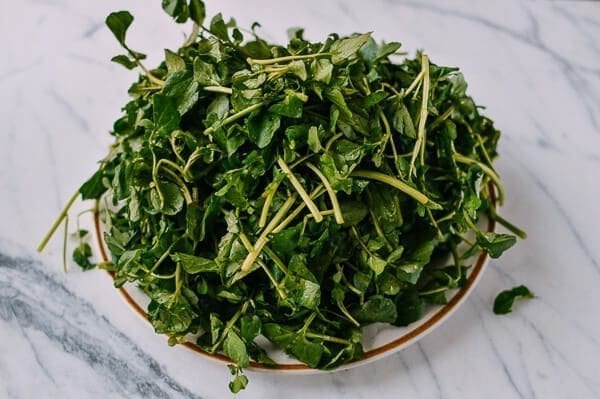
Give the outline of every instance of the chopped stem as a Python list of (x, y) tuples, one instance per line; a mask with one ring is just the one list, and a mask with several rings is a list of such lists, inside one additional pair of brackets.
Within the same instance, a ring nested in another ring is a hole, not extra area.
[(247, 300), (227, 323), (223, 329), (219, 338), (215, 344), (211, 348), (210, 353), (214, 353), (222, 343), (230, 329), (232, 328), (237, 321), (247, 310), (249, 304), (249, 300)]
[(446, 111), (432, 122), (429, 127), (429, 131), (434, 129), (449, 117), (454, 110), (456, 106), (452, 105), (446, 110)]
[(63, 269), (66, 274), (69, 270), (67, 260), (67, 255), (68, 233), (68, 228), (69, 220), (68, 213), (65, 217), (64, 222), (64, 226), (63, 247), (62, 253), (63, 261)]
[(261, 213), (258, 225), (261, 230), (266, 224), (267, 219), (269, 210), (271, 206), (273, 199), (281, 182), (280, 180), (272, 183), (273, 185), (269, 190), (265, 198), (265, 201), (262, 208)]
[(399, 180), (386, 174), (375, 171), (362, 170), (352, 172), (351, 176), (375, 180), (384, 183), (396, 188), (414, 199), (420, 203), (432, 209), (442, 209), (442, 207), (414, 188)]
[(483, 163), (474, 159), (468, 157), (458, 153), (454, 153), (453, 157), (457, 162), (469, 165), (474, 164), (478, 165), (487, 176), (489, 176), (492, 181), (497, 188), (499, 193), (498, 198), (499, 203), (502, 204), (504, 199), (504, 188), (501, 182), (499, 177), (493, 170)]
[(372, 209), (369, 209), (369, 211), (373, 224), (378, 235), (384, 240), (386, 247), (390, 253), (393, 251), (393, 247), (385, 235)]
[(50, 239), (54, 234), (63, 221), (67, 216), (69, 210), (79, 195), (79, 191), (76, 191), (70, 198), (64, 207), (61, 211), (48, 232), (46, 234), (37, 248), (37, 252), (42, 252)]
[(317, 206), (312, 200), (304, 188), (290, 169), (283, 159), (280, 156), (277, 161), (278, 164), (285, 174), (302, 199), (306, 204), (309, 210), (313, 215), (316, 222), (322, 222), (323, 218)]
[(498, 214), (494, 208), (495, 207), (490, 207), (491, 215), (491, 217), (503, 226), (508, 230), (522, 239), (526, 239), (527, 237), (527, 233), (521, 229), (505, 219)]
[(286, 200), (282, 205), (271, 221), (263, 231), (255, 243), (252, 251), (250, 251), (243, 263), (241, 269), (243, 272), (249, 270), (252, 266), (266, 244), (269, 240), (268, 236), (287, 213), (290, 208), (296, 200), (296, 195), (293, 195)]
[(316, 54), (298, 55), (293, 55), (280, 57), (269, 59), (257, 59), (247, 58), (247, 62), (252, 65), (253, 64), (266, 65), (297, 60), (303, 60), (317, 58), (323, 56), (330, 56), (330, 53), (314, 53)]
[(343, 345), (351, 345), (352, 343), (351, 341), (331, 336), (315, 333), (308, 331), (310, 332), (306, 332), (305, 336), (308, 338), (318, 339), (329, 342), (337, 343)]
[(191, 45), (195, 42), (197, 38), (199, 33), (200, 27), (197, 23), (194, 23), (193, 26), (192, 31), (188, 37), (183, 44), (183, 48)]
[[(391, 132), (390, 126), (387, 118), (381, 109), (379, 109), (379, 115), (381, 120), (382, 120), (386, 134), (385, 143), (383, 147), (382, 151), (384, 150), (388, 140), (389, 138), (391, 146), (394, 159), (394, 163), (396, 167), (397, 168), (398, 168), (397, 164), (398, 156), (395, 143), (393, 136)], [(400, 173), (400, 170), (397, 171)]]
[(343, 224), (344, 221), (341, 209), (335, 192), (326, 177), (316, 166), (311, 163), (307, 163), (306, 166), (312, 170), (319, 178), (322, 182), (330, 198), (332, 205), (335, 219), (337, 224)]
[[(222, 127), (231, 123), (249, 114), (255, 110), (263, 106), (265, 103), (258, 103), (250, 106), (226, 118), (220, 123), (218, 127)], [(203, 133), (205, 135), (209, 135), (213, 133), (215, 129), (214, 127), (210, 127), (205, 129)]]
[(232, 88), (221, 86), (206, 86), (201, 89), (208, 92), (220, 93), (225, 94), (232, 94), (233, 92)]
[(334, 142), (338, 139), (343, 136), (343, 133), (338, 133), (334, 135), (327, 141), (327, 142), (324, 148), (324, 152), (327, 153), (333, 143)]
[[(281, 231), (286, 228), (289, 223), (295, 219), (298, 215), (306, 206), (305, 202), (301, 202), (295, 210), (288, 215), (275, 229), (273, 229), (272, 233), (277, 233)], [(311, 198), (315, 199), (325, 192), (323, 186), (320, 184), (311, 194)]]
[(416, 142), (414, 146), (409, 169), (409, 176), (412, 176), (416, 159), (419, 154), (420, 157), (420, 162), (422, 166), (424, 163), (424, 153), (426, 138), (426, 133), (425, 126), (428, 114), (428, 105), (430, 81), (429, 76), (429, 61), (427, 55), (423, 54), (422, 53), (421, 58), (423, 78), (422, 77), (423, 85), (421, 107), (419, 117), (419, 122)]
[(438, 288), (427, 291), (421, 292), (417, 294), (420, 296), (426, 296), (431, 295), (449, 290), (451, 288), (448, 286), (444, 286), (439, 288)]
[[(409, 86), (402, 94), (402, 98), (411, 93), (421, 81), (423, 79), (424, 75), (424, 70), (422, 69)], [(388, 87), (392, 87), (392, 86), (388, 84)]]
[(354, 319), (345, 306), (343, 302), (344, 301), (337, 301), (337, 305), (340, 310), (356, 327), (360, 327), (360, 323), (355, 319)]

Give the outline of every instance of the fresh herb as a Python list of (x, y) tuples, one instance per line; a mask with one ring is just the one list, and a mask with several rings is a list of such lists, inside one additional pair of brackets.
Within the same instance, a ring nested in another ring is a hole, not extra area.
[[(494, 190), (502, 201), (504, 191), (493, 163), (500, 133), (466, 93), (467, 86), (458, 68), (435, 65), (425, 53), (394, 63), (399, 43), (376, 44), (370, 33), (341, 37), (333, 33), (322, 43), (309, 42), (296, 30), (286, 46), (273, 45), (216, 15), (206, 27), (204, 5), (200, 0), (162, 0), (163, 9), (177, 22), (194, 21), (194, 30), (180, 49), (165, 51), (165, 60), (151, 70), (142, 63), (146, 56), (127, 45), (127, 31), (134, 19), (127, 11), (113, 12), (105, 21), (125, 52), (112, 60), (142, 73), (129, 89), (130, 99), (112, 130), (114, 142), (99, 168), (70, 200), (39, 247), (41, 251), (61, 223), (67, 224), (67, 212), (77, 197), (97, 200), (105, 223), (104, 239), (112, 258), (100, 267), (115, 272), (115, 287), (134, 282), (149, 296), (148, 317), (157, 332), (170, 335), (169, 344), (181, 342), (188, 333), (201, 333), (196, 343), (211, 353), (222, 352), (232, 360), (230, 389), (236, 393), (248, 384), (242, 370), (252, 362), (275, 364), (255, 339), (259, 334), (312, 368), (331, 369), (362, 357), (362, 327), (375, 321), (404, 326), (420, 318), (427, 304), (445, 303), (447, 291), (464, 286), (468, 256), (484, 251), (496, 258), (515, 243), (515, 236), (481, 231), (476, 222), (485, 214), (523, 238), (524, 233), (495, 213)], [(90, 246), (81, 240), (72, 257), (85, 270), (92, 268)]]
[(512, 312), (512, 307), (516, 299), (520, 298), (525, 299), (529, 299), (534, 298), (534, 294), (524, 285), (520, 285), (508, 290), (503, 291), (497, 295), (494, 302), (493, 309), (494, 313), (499, 315), (502, 314), (507, 314)]

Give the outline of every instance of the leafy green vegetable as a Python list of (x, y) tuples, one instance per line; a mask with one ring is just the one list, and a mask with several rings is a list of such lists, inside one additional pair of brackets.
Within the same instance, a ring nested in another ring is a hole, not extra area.
[[(494, 185), (501, 201), (504, 190), (493, 165), (500, 133), (466, 92), (466, 83), (457, 68), (435, 65), (424, 52), (395, 63), (389, 56), (398, 54), (399, 42), (377, 44), (369, 32), (342, 38), (333, 33), (323, 43), (307, 41), (298, 29), (287, 45), (273, 45), (217, 15), (206, 25), (204, 3), (199, 0), (162, 0), (162, 8), (179, 24), (191, 20), (194, 29), (180, 49), (164, 51), (165, 60), (150, 70), (142, 62), (146, 55), (129, 48), (126, 38), (134, 17), (124, 10), (110, 14), (105, 21), (126, 54), (115, 55), (113, 62), (142, 71), (129, 90), (131, 97), (113, 128), (114, 143), (96, 171), (72, 197), (40, 245), (40, 251), (63, 221), (76, 198), (96, 200), (106, 221), (105, 242), (112, 256), (100, 266), (115, 273), (115, 287), (134, 282), (149, 296), (148, 317), (157, 332), (170, 334), (169, 344), (183, 342), (189, 334), (202, 332), (196, 342), (209, 353), (220, 352), (231, 358), (232, 392), (244, 389), (248, 382), (242, 371), (253, 361), (274, 365), (256, 338), (262, 336), (312, 368), (331, 369), (364, 356), (361, 340), (363, 326), (379, 322), (405, 326), (419, 319), (428, 305), (445, 303), (447, 292), (465, 285), (467, 265), (462, 265), (465, 243), (471, 256), (484, 251), (497, 258), (517, 241), (512, 235), (479, 230), (476, 219), (485, 213), (522, 238), (524, 233), (495, 213)], [(83, 233), (73, 254), (73, 260), (85, 270), (95, 267)], [(531, 295), (519, 288), (499, 296), (496, 311), (509, 312), (514, 297)]]
[(520, 298), (527, 299), (534, 298), (534, 294), (524, 285), (520, 285), (508, 290), (503, 291), (497, 295), (494, 302), (493, 309), (494, 313), (499, 315), (502, 314), (507, 314), (512, 312), (512, 307), (516, 299)]

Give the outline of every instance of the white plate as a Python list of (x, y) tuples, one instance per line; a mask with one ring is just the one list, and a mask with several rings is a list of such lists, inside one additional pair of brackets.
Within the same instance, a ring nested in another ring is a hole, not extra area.
[[(362, 342), (365, 353), (364, 358), (341, 366), (334, 371), (344, 370), (366, 364), (399, 351), (422, 338), (438, 327), (456, 311), (476, 285), (488, 260), (487, 254), (483, 253), (478, 256), (465, 260), (464, 265), (472, 264), (467, 273), (467, 280), (464, 287), (447, 292), (446, 296), (449, 302), (443, 305), (430, 305), (425, 311), (421, 319), (405, 327), (398, 327), (381, 323), (372, 324), (364, 328)], [(265, 349), (270, 357), (279, 364), (274, 367), (252, 362), (249, 368), (256, 371), (312, 374), (330, 372), (311, 368), (291, 357), (281, 350), (277, 348), (264, 338), (259, 337), (261, 346)], [(142, 317), (147, 320), (146, 310), (150, 299), (134, 284), (127, 284), (119, 290), (127, 303)], [(205, 351), (193, 342), (194, 337), (190, 336), (187, 342), (182, 345), (202, 355), (219, 362), (229, 364), (232, 362), (225, 356), (218, 353), (212, 354)], [(95, 232), (101, 256), (105, 262), (108, 258), (101, 234), (101, 226), (97, 214), (95, 220)], [(477, 226), (483, 231), (494, 231), (495, 224), (493, 220), (481, 216)]]

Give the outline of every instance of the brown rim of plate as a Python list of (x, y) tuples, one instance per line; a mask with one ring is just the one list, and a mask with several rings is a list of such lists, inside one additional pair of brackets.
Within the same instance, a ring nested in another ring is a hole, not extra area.
[[(449, 302), (442, 307), (431, 317), (426, 322), (402, 336), (386, 344), (365, 353), (363, 358), (347, 363), (348, 365), (354, 362), (363, 361), (375, 357), (404, 344), (416, 337), (422, 334), (442, 320), (445, 316), (457, 306), (475, 282), (483, 269), (487, 256), (487, 252), (482, 252), (478, 258), (464, 286), (451, 298)], [(306, 371), (314, 369), (304, 364), (278, 364), (274, 366), (269, 366), (258, 362), (250, 361), (250, 368), (270, 370)], [(189, 342), (180, 344), (193, 351), (229, 364), (233, 362), (225, 355), (218, 353), (210, 353), (193, 343)], [(102, 237), (99, 216), (97, 209), (94, 213), (94, 225), (101, 257), (104, 262), (109, 261)], [(129, 305), (143, 318), (148, 321), (146, 312), (130, 295), (122, 286), (119, 291)], [(488, 188), (490, 192), (490, 198), (494, 207), (497, 207), (495, 189), (492, 183), (488, 183)], [(487, 232), (495, 231), (495, 221), (491, 216), (488, 220)], [(115, 278), (114, 272), (108, 272), (113, 279)]]

